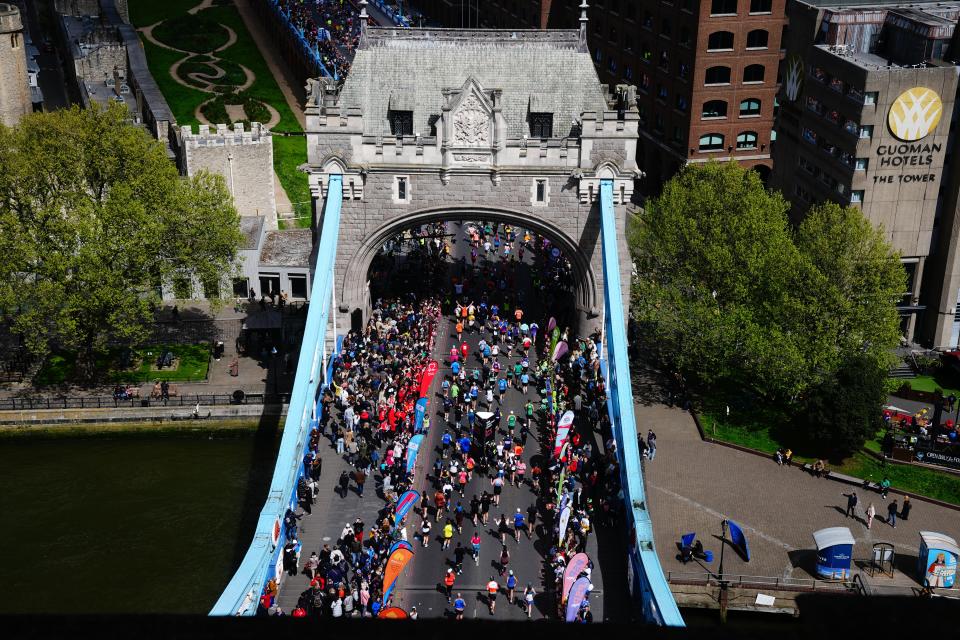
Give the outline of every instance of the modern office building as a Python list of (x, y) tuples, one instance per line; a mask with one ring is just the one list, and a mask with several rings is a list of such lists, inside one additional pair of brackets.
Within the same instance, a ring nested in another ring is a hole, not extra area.
[(798, 221), (812, 204), (830, 200), (859, 206), (870, 221), (883, 227), (891, 244), (899, 251), (910, 280), (899, 306), (903, 336), (937, 348), (957, 345), (957, 266), (948, 264), (955, 255), (957, 171), (949, 169), (958, 68), (950, 59), (960, 2), (917, 3), (875, 2), (871, 4), (809, 1), (792, 1), (788, 16), (790, 27), (784, 44), (786, 51), (774, 154), (773, 184), (793, 202), (792, 217)]

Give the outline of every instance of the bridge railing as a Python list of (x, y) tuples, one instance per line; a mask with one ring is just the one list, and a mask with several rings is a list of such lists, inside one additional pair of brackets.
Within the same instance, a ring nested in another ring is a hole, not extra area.
[(272, 9), (276, 18), (285, 24), (290, 34), (298, 45), (303, 56), (314, 64), (317, 71), (325, 77), (336, 78), (336, 74), (331, 72), (322, 61), (317, 48), (309, 43), (301, 29), (296, 26), (290, 16), (284, 12), (276, 0), (266, 0)]
[(607, 347), (606, 365), (608, 408), (620, 463), (621, 479), (628, 523), (630, 527), (628, 575), (631, 593), (641, 606), (643, 616), (648, 622), (669, 626), (685, 626), (655, 551), (653, 529), (648, 508), (640, 460), (626, 338), (626, 325), (622, 295), (618, 239), (613, 201), (613, 180), (602, 180), (600, 190), (604, 285), (605, 289), (605, 332)]
[[(318, 394), (330, 380), (333, 358), (326, 358), (326, 332), (330, 316), (333, 288), (333, 269), (336, 252), (342, 201), (342, 180), (340, 176), (331, 176), (313, 279), (311, 303), (309, 308), (300, 351), (298, 365), (274, 472), (266, 501), (257, 522), (252, 542), (233, 577), (211, 610), (210, 615), (252, 615), (256, 613), (263, 587), (270, 578), (282, 579), (282, 566), (279, 561), (286, 532), (284, 516), (288, 508), (296, 508), (296, 484), (304, 472), (303, 460), (310, 431), (320, 410), (317, 406)], [(342, 339), (335, 337), (335, 345), (338, 350)]]

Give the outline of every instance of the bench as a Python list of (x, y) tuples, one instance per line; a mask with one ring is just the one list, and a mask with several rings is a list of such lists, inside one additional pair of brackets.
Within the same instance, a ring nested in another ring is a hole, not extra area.
[(880, 492), (880, 487), (879, 483), (865, 480), (848, 475), (830, 471), (827, 475), (831, 478), (848, 484), (860, 486), (875, 491)]

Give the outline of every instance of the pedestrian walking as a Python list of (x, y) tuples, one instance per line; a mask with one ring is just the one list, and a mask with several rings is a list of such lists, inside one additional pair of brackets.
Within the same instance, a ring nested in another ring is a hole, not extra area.
[(896, 528), (896, 521), (898, 510), (898, 504), (895, 498), (888, 506), (887, 510), (888, 512), (888, 523), (894, 528)]
[(526, 588), (524, 592), (524, 596), (525, 610), (528, 618), (531, 618), (536, 592), (533, 587), (531, 583), (528, 583)]
[(366, 479), (366, 473), (361, 469), (355, 472), (355, 482), (357, 486), (357, 491), (360, 498), (363, 498), (364, 486)]
[(902, 505), (900, 511), (900, 519), (903, 521), (907, 521), (912, 505), (910, 501), (909, 496), (904, 496)]
[(458, 593), (454, 605), (455, 616), (457, 620), (462, 620), (466, 604), (464, 599), (462, 598), (462, 594)]
[(652, 461), (655, 456), (657, 448), (656, 434), (651, 430), (648, 431), (647, 439), (648, 453), (647, 451), (648, 460)]
[(506, 536), (510, 533), (510, 529), (508, 523), (507, 523), (505, 514), (501, 514), (500, 519), (497, 524), (497, 531), (500, 537), (502, 545), (505, 545)]
[(463, 562), (468, 552), (466, 548), (458, 541), (454, 552), (455, 564), (454, 568), (457, 575), (462, 574), (463, 568)]
[(338, 482), (340, 489), (341, 497), (345, 499), (347, 495), (349, 482), (349, 476), (347, 471), (343, 471), (340, 476)]
[(845, 515), (848, 519), (851, 515), (855, 515), (855, 510), (858, 503), (858, 498), (857, 493), (853, 491), (849, 494), (844, 494), (847, 498), (847, 505)]
[(868, 530), (871, 529), (872, 523), (874, 518), (876, 514), (876, 510), (874, 505), (871, 501), (866, 511), (866, 525)]

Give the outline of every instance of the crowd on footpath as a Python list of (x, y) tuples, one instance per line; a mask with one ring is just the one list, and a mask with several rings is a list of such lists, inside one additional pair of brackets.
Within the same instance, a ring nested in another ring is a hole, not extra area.
[[(414, 537), (426, 548), (436, 527), (440, 544), (454, 555), (441, 583), (454, 617), (462, 619), (466, 602), (453, 588), (468, 556), (479, 566), (481, 539), (478, 528), (489, 525), (491, 507), (499, 507), (504, 486), (529, 487), (534, 501), (495, 522), (501, 548), (494, 551), (499, 578), (491, 575), (486, 598), (491, 616), (501, 592), (532, 616), (537, 590), (530, 579), (522, 591), (511, 567), (507, 537), (532, 539), (538, 534), (549, 543), (539, 582), (553, 600), (561, 617), (565, 606), (560, 597), (566, 565), (573, 556), (584, 551), (597, 524), (613, 525), (622, 511), (616, 448), (606, 415), (604, 385), (599, 366), (598, 332), (584, 339), (559, 330), (553, 335), (524, 318), (523, 301), (516, 284), (517, 266), (526, 250), (534, 254), (533, 282), (540, 299), (553, 299), (571, 285), (569, 262), (544, 239), (508, 226), (481, 223), (465, 229), (472, 249), (503, 251), (503, 259), (454, 264), (446, 298), (378, 300), (362, 332), (349, 332), (333, 365), (333, 381), (322, 397), (319, 423), (310, 435), (305, 474), (297, 489), (300, 508), (310, 514), (322, 468), (319, 446), (323, 438), (354, 467), (340, 476), (336, 485), (343, 498), (352, 488), (362, 499), (367, 482), (380, 481), (378, 495), (386, 501), (375, 523), (347, 522), (335, 544), (311, 551), (302, 568), (310, 582), (292, 613), (296, 616), (375, 616), (392, 602), (380, 593), (389, 548), (398, 540), (409, 540), (413, 516), (396, 523), (393, 509), (398, 496), (413, 486), (404, 455), (418, 424), (413, 417), (423, 371), (429, 362), (441, 313), (451, 314), (457, 339), (446, 360), (452, 372), (441, 380), (440, 402), (433, 405), (443, 431), (428, 478), (433, 488), (422, 488)], [(301, 552), (296, 523), (303, 515), (288, 509), (282, 567), (292, 576), (297, 573)], [(423, 233), (413, 241), (429, 249), (422, 258), (433, 261), (424, 271), (432, 274), (450, 252), (442, 233)], [(569, 409), (576, 416), (561, 457), (554, 454), (558, 419)], [(261, 612), (283, 615), (275, 602), (278, 586), (273, 580), (264, 589)], [(506, 393), (524, 394), (523, 414), (500, 412)], [(592, 621), (588, 597), (592, 584), (577, 614), (578, 621)], [(570, 346), (555, 362), (548, 351), (557, 340)], [(477, 332), (480, 344), (471, 349), (463, 334)], [(531, 436), (540, 451), (532, 456), (523, 456)], [(430, 433), (430, 413), (419, 424), (420, 433)], [(602, 451), (594, 450), (594, 432), (604, 438)], [(594, 564), (590, 561), (580, 574), (589, 578)], [(533, 391), (541, 396), (538, 406), (532, 401)], [(474, 490), (476, 479), (488, 489)]]
[(312, 47), (316, 47), (324, 66), (339, 78), (343, 78), (349, 74), (354, 51), (359, 43), (360, 31), (360, 21), (357, 10), (349, 0), (278, 0), (279, 7), (290, 22), (303, 36)]

